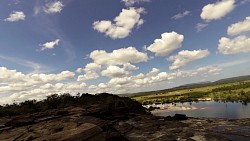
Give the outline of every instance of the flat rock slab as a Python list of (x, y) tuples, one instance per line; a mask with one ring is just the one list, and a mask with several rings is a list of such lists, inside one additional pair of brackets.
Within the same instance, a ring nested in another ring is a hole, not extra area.
[(90, 123), (86, 123), (74, 129), (69, 130), (65, 130), (61, 132), (59, 132), (55, 134), (49, 135), (41, 138), (37, 138), (36, 141), (46, 141), (50, 140), (57, 141), (104, 141), (105, 139), (105, 134), (102, 133), (102, 129), (98, 126)]

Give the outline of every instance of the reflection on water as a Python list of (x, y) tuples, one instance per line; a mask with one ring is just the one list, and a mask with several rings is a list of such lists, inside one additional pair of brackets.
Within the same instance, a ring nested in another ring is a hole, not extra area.
[(175, 114), (185, 114), (190, 117), (201, 117), (220, 118), (231, 118), (229, 119), (236, 118), (250, 118), (250, 103), (245, 103), (245, 104), (233, 102), (229, 102), (223, 103), (225, 102), (205, 101), (201, 101), (197, 102), (191, 102), (181, 103), (169, 104), (147, 105), (146, 107), (152, 106), (157, 108), (158, 106), (159, 110), (155, 110), (152, 112), (154, 115), (163, 116), (172, 116)]

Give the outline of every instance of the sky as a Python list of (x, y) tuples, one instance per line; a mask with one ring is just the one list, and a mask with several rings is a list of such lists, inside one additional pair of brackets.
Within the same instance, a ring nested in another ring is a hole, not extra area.
[(250, 0), (129, 0), (0, 0), (0, 104), (19, 102), (34, 99), (40, 100), (51, 94), (70, 93), (74, 95), (78, 93), (96, 93), (107, 92), (117, 94), (121, 94), (164, 89), (190, 83), (219, 80), (219, 79), (250, 74)]

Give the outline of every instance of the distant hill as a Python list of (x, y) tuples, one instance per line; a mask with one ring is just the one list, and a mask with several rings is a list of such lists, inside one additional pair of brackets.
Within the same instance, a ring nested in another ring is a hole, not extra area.
[(230, 83), (243, 81), (250, 80), (250, 75), (246, 75), (248, 76), (241, 76), (229, 78), (223, 79), (213, 82), (213, 83), (218, 84)]
[(208, 85), (214, 82), (209, 81), (205, 81), (203, 82), (193, 83), (181, 85), (181, 86), (176, 87), (174, 88), (179, 88), (190, 87), (194, 87), (206, 85), (208, 84)]
[(195, 88), (209, 86), (221, 84), (224, 84), (238, 82), (243, 81), (250, 80), (250, 75), (246, 75), (248, 76), (242, 76), (227, 78), (218, 80), (213, 82), (207, 81), (195, 83), (187, 84), (176, 87), (173, 87), (178, 89), (185, 88)]
[(120, 96), (130, 96), (130, 97), (143, 95), (147, 95), (157, 92), (161, 93), (162, 92), (167, 92), (183, 89), (197, 88), (201, 87), (217, 85), (222, 84), (224, 84), (238, 82), (250, 80), (250, 75), (245, 75), (247, 76), (242, 76), (227, 78), (218, 80), (213, 82), (207, 81), (195, 83), (192, 83), (183, 85), (168, 89), (158, 90), (154, 91), (144, 92), (129, 94), (124, 94)]

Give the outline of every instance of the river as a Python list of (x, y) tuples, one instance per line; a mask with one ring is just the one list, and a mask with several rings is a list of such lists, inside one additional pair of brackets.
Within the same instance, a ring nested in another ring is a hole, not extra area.
[(166, 104), (158, 104), (146, 105), (146, 107), (151, 107), (149, 106), (156, 107), (160, 108), (153, 111), (152, 110), (152, 114), (159, 116), (172, 116), (175, 114), (184, 114), (188, 116), (189, 117), (197, 117), (218, 118), (238, 119), (243, 118), (250, 118), (250, 103), (243, 104), (239, 102), (226, 102), (206, 101), (201, 101), (197, 102), (188, 102), (184, 103)]

